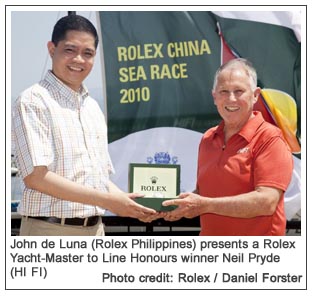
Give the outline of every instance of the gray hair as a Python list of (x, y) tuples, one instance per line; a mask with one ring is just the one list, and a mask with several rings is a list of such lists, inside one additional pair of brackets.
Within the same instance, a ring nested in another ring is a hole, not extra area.
[(229, 68), (235, 68), (238, 66), (240, 66), (245, 69), (247, 75), (250, 79), (251, 88), (254, 90), (257, 86), (257, 75), (256, 71), (251, 62), (246, 59), (242, 58), (237, 58), (229, 61), (219, 67), (215, 74), (213, 86), (213, 91), (215, 91), (219, 76), (222, 71)]

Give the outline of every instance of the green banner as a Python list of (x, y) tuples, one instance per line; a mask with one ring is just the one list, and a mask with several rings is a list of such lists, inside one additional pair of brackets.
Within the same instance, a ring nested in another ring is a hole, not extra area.
[(100, 12), (101, 31), (103, 39), (107, 94), (107, 108), (110, 142), (123, 137), (133, 132), (150, 128), (167, 126), (184, 128), (202, 132), (219, 121), (219, 117), (216, 112), (211, 95), (211, 91), (214, 73), (221, 63), (221, 46), (219, 32), (220, 27), (225, 40), (238, 56), (250, 59), (254, 64), (258, 72), (260, 86), (284, 91), (294, 97), (300, 110), (300, 45), (291, 29), (280, 26), (256, 22), (222, 18), (211, 12), (204, 12)]
[(109, 142), (113, 141), (133, 132), (154, 127), (161, 127), (165, 126), (185, 128), (203, 132), (210, 126), (216, 124), (219, 120), (211, 95), (211, 89), (214, 73), (220, 64), (220, 41), (215, 22), (209, 12), (100, 12), (101, 28), (103, 38), (107, 93), (107, 108), (109, 132)]

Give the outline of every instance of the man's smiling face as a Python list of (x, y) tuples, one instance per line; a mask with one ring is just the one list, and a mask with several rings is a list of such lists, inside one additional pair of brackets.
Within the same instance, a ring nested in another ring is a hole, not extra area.
[(59, 41), (56, 46), (52, 41), (48, 42), (48, 47), (49, 53), (52, 59), (52, 71), (56, 77), (58, 77), (64, 84), (76, 91), (78, 91), (82, 83), (92, 69), (96, 52), (95, 45), (95, 41), (94, 36), (86, 32), (74, 31), (68, 31), (64, 40)]

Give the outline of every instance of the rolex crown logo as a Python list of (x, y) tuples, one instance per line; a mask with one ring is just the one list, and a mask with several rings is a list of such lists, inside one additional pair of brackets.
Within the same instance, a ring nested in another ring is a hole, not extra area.
[(156, 184), (158, 179), (156, 176), (153, 176), (149, 179), (151, 179), (152, 184)]
[(154, 157), (155, 163), (160, 164), (169, 164), (170, 162), (170, 158), (171, 160), (169, 153), (167, 152), (158, 152), (157, 154), (156, 152)]
[(176, 156), (169, 156), (171, 155), (167, 152), (158, 152), (156, 153), (155, 153), (154, 157), (150, 156), (147, 157), (147, 163), (152, 164), (153, 162), (153, 161), (157, 164), (170, 164), (170, 163), (174, 164), (178, 163), (178, 157)]

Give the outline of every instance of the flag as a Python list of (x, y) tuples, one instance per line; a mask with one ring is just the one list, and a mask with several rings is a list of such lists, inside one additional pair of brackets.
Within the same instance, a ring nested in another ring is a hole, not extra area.
[(300, 145), (297, 139), (297, 107), (296, 103), (292, 97), (286, 93), (278, 90), (272, 89), (261, 89), (261, 96), (260, 100), (264, 101), (270, 114), (274, 121), (274, 124), (279, 127), (282, 131), (285, 138), (293, 153), (300, 153), (301, 150)]
[[(257, 102), (253, 108), (261, 112), (266, 121), (279, 127), (282, 131), (285, 138), (293, 153), (300, 153), (301, 149), (297, 137), (297, 105), (294, 99), (288, 94), (286, 92), (272, 89), (262, 89)], [(231, 47), (230, 47), (223, 34), (219, 23), (217, 23), (218, 28), (221, 42), (221, 64), (225, 63), (232, 59), (240, 57), (240, 55)]]

